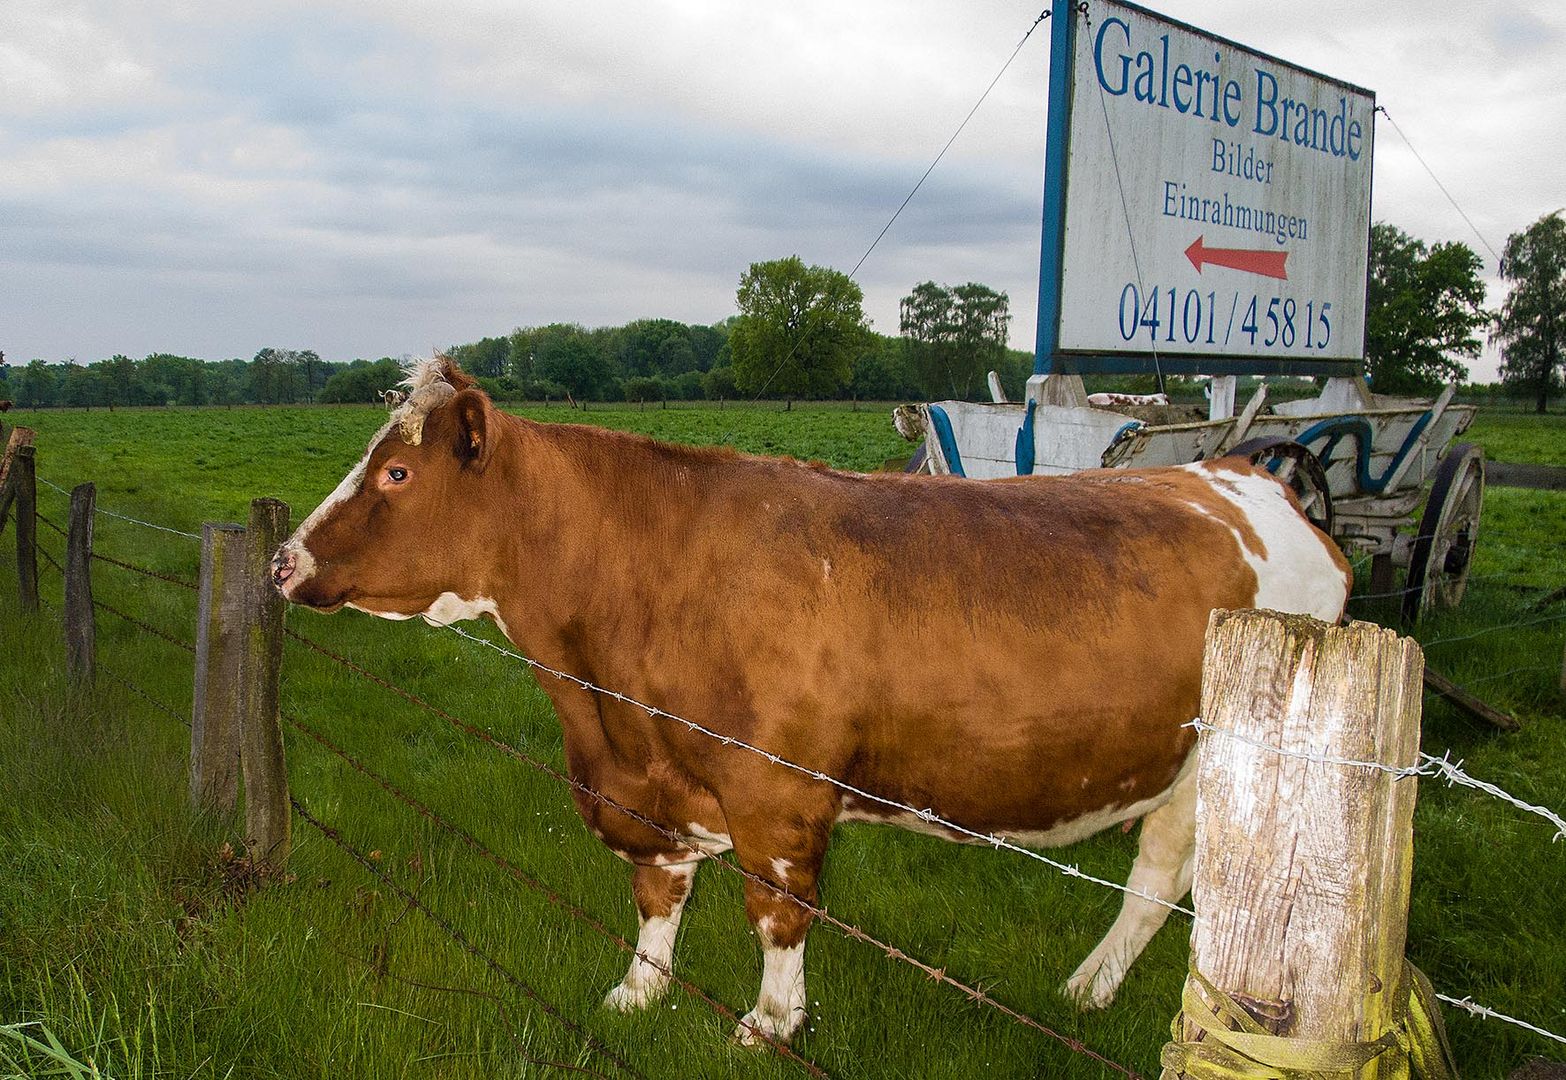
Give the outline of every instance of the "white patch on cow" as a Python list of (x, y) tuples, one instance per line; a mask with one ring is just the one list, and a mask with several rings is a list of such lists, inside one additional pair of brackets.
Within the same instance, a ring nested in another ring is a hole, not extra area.
[[(1202, 463), (1182, 467), (1206, 479), (1216, 494), (1238, 507), (1263, 544), (1266, 555), (1259, 555), (1247, 547), (1237, 531), (1235, 535), (1242, 557), (1257, 575), (1258, 587), (1252, 606), (1292, 613), (1307, 614), (1331, 623), (1339, 619), (1347, 600), (1349, 581), (1328, 547), (1332, 543), (1307, 524), (1282, 493), (1276, 481), (1265, 476), (1230, 470), (1217, 471)], [(1193, 504), (1193, 508), (1212, 517), (1204, 508)]]
[(732, 840), (728, 833), (715, 833), (694, 822), (686, 824), (685, 833), (705, 854), (712, 855), (721, 854), (732, 849)]
[[(684, 904), (683, 898), (667, 916), (639, 917), (640, 927), (635, 956), (625, 977), (605, 998), (605, 1006), (620, 1011), (629, 1011), (644, 1007), (661, 997), (669, 985), (676, 939)], [(684, 878), (687, 891), (696, 869), (696, 862), (687, 862), (677, 867), (670, 867), (667, 872)]]
[[(761, 1034), (781, 1042), (790, 1039), (806, 1019), (806, 999), (804, 975), (804, 942), (788, 948), (765, 947), (762, 984), (756, 1006), (744, 1017), (735, 1034), (741, 1045), (755, 1045), (761, 1042)], [(766, 938), (766, 929), (762, 928), (764, 942)]]
[(487, 614), (498, 619), (498, 606), (494, 600), (483, 596), (465, 599), (449, 591), (441, 594), (432, 605), (421, 614), (429, 625), (441, 626), (459, 621), (478, 619)]
[(775, 880), (781, 884), (787, 885), (789, 872), (793, 865), (790, 860), (782, 858), (775, 858), (770, 861)]
[(823, 558), (822, 562), (823, 572), (823, 580), (828, 582), (831, 578), (832, 570), (832, 565), (829, 559)]
[(343, 605), (350, 609), (359, 611), (377, 617), (394, 621), (401, 621), (413, 618), (413, 614), (377, 610), (352, 602), (347, 602)]

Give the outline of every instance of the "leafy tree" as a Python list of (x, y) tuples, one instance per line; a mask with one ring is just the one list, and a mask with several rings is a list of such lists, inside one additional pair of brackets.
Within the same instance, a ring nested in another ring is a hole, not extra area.
[(966, 399), (984, 388), (986, 371), (1001, 365), (1006, 353), (1006, 341), (1010, 318), (1008, 296), (976, 283), (945, 287), (928, 280), (915, 286), (900, 304), (900, 326), (907, 339), (909, 359), (918, 384), (927, 396)]
[(644, 403), (650, 400), (661, 400), (664, 396), (664, 387), (658, 378), (646, 375), (638, 375), (625, 380), (624, 385), (624, 395), (627, 401)]
[(1475, 332), (1492, 317), (1481, 307), (1485, 290), (1479, 274), (1482, 264), (1478, 256), (1462, 242), (1440, 243), (1430, 247), (1392, 225), (1379, 222), (1372, 225), (1367, 299), (1366, 354), (1369, 378), (1379, 392), (1394, 393), (1430, 391), (1449, 381), (1466, 381), (1469, 372), (1460, 357), (1477, 357), (1482, 343)]
[(728, 340), (728, 328), (722, 324), (714, 326), (689, 326), (690, 339), (696, 370), (703, 372), (708, 372), (719, 363), (719, 356)]
[(1560, 210), (1540, 218), (1525, 230), (1508, 237), (1500, 273), (1514, 285), (1496, 321), (1492, 337), (1502, 344), (1503, 360), (1501, 371), (1503, 384), (1526, 391), (1535, 398), (1537, 413), (1545, 413), (1548, 395), (1562, 390), (1562, 370), (1566, 365), (1566, 223)]
[(474, 343), (454, 346), (447, 353), (462, 366), (463, 370), (476, 377), (498, 378), (507, 373), (510, 337), (485, 337)]
[(621, 370), (628, 376), (674, 375), (697, 368), (697, 358), (692, 343), (691, 328), (682, 323), (667, 319), (641, 319), (627, 324), (616, 333), (615, 353)]
[(830, 268), (806, 265), (796, 256), (752, 264), (742, 276), (737, 294), (740, 317), (729, 334), (737, 386), (745, 392), (786, 397), (791, 405), (796, 396), (828, 397), (849, 380), (854, 360), (862, 348), (869, 331), (863, 311), (863, 290), (846, 275)]
[(101, 404), (98, 373), (85, 366), (78, 365), (73, 361), (68, 361), (62, 374), (59, 396), (61, 403), (69, 406), (89, 408), (96, 404)]
[(35, 359), (26, 366), (21, 375), (17, 401), (18, 405), (35, 409), (54, 404), (55, 376), (48, 365), (41, 359)]
[(289, 355), (294, 366), (302, 371), (303, 387), (303, 397), (307, 402), (313, 400), (314, 392), (317, 387), (317, 375), (323, 371), (324, 365), (315, 351), (308, 350), (291, 351)]
[(733, 398), (738, 394), (732, 365), (714, 366), (702, 376), (702, 393), (707, 400), (725, 400)]
[(117, 354), (102, 363), (102, 376), (108, 388), (108, 401), (110, 405), (131, 405), (139, 403), (140, 397), (138, 373), (135, 361), (122, 354)]
[(532, 331), (532, 363), (534, 375), (539, 379), (559, 384), (579, 403), (594, 398), (608, 398), (614, 388), (613, 367), (607, 350), (608, 344), (603, 335), (594, 335), (577, 324), (552, 324)]
[(848, 390), (856, 399), (888, 401), (917, 396), (918, 392), (913, 383), (908, 366), (906, 342), (902, 339), (875, 334), (855, 363)]
[(318, 395), (318, 400), (324, 403), (368, 403), (379, 402), (383, 391), (394, 388), (404, 377), (399, 363), (392, 358), (384, 357), (374, 362), (358, 359), (345, 368), (333, 373), (326, 381)]

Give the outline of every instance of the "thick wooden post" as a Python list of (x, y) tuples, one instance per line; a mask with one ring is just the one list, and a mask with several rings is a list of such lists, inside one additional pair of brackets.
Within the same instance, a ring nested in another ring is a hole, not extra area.
[(190, 793), (195, 807), (229, 815), (236, 808), (240, 762), (240, 722), (241, 664), (246, 636), (244, 629), (247, 612), (246, 535), (242, 525), (208, 523), (203, 526), (190, 769)]
[[(1199, 754), (1192, 966), (1274, 1035), (1339, 1043), (1374, 1042), (1393, 1025), (1403, 982), (1403, 960), (1412, 856), (1412, 822), (1417, 780), (1342, 761), (1378, 762), (1401, 768), (1417, 764), (1423, 659), (1416, 642), (1365, 622), (1336, 628), (1310, 618), (1255, 611), (1214, 612), (1208, 628), (1202, 694), (1203, 719), (1217, 730), (1203, 735)], [(1198, 1040), (1198, 1029), (1187, 1019), (1184, 1038)], [(1373, 1064), (1362, 1076), (1382, 1075)]]
[(22, 446), (17, 449), (11, 465), (9, 482), (12, 490), (16, 530), (18, 569), (18, 590), (20, 606), (23, 611), (36, 612), (39, 606), (38, 595), (36, 532), (36, 488), (34, 446)]
[(93, 678), (95, 662), (95, 629), (91, 579), (91, 559), (95, 510), (95, 484), (85, 482), (72, 490), (70, 500), (64, 571), (64, 616), (68, 672), (77, 682), (90, 682)]
[(0, 529), (4, 526), (14, 497), (15, 489), (12, 480), (12, 466), (16, 453), (21, 446), (33, 446), (36, 433), (30, 429), (22, 427), (12, 427), (5, 439), (3, 455), (0, 455)]
[(246, 838), (252, 859), (275, 870), (284, 867), (290, 850), (291, 815), (279, 712), (284, 602), (270, 582), (270, 560), (288, 532), (289, 507), (278, 499), (264, 498), (253, 500), (246, 535), (245, 566), (246, 619), (241, 666), (241, 762), (245, 794)]

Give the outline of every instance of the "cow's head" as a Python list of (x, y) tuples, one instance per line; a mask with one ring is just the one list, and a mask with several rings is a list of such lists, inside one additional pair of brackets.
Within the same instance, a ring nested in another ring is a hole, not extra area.
[(479, 593), (477, 561), (486, 545), (481, 535), (486, 473), (503, 425), (485, 393), (448, 358), (418, 362), (405, 382), (407, 395), (397, 395), (391, 418), (371, 442), (366, 456), (277, 551), (272, 563), (272, 582), (289, 601), (330, 612), (346, 605), (396, 619), (427, 613), (448, 593), (467, 601)]

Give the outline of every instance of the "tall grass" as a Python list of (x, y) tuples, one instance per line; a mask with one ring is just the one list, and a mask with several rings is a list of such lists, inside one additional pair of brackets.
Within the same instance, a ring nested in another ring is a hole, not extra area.
[[(113, 1077), (557, 1076), (576, 1066), (614, 1076), (612, 1066), (299, 820), (290, 879), (259, 887), (224, 849), (238, 838), (236, 822), (192, 816), (184, 793), (188, 730), (105, 675), (87, 692), (65, 683), (59, 627), (50, 614), (18, 615), (13, 575), (0, 571), (0, 1022), (42, 1040), (46, 1028), (69, 1059)], [(833, 912), (1144, 1073), (1153, 1073), (1186, 967), (1188, 923), (1177, 916), (1157, 937), (1110, 1010), (1082, 1016), (1056, 990), (1113, 919), (1119, 895), (1066, 879), (1033, 861), (871, 826), (849, 826), (834, 837), (822, 890)], [(514, 882), (307, 739), (288, 740), (293, 793), (399, 883), (648, 1076), (799, 1076), (798, 1068), (728, 1043), (729, 1025), (677, 990), (647, 1013), (621, 1017), (597, 1006), (626, 963), (614, 945)], [(252, 495), (280, 495), (302, 516), (358, 457), (378, 418), (373, 409), (39, 413), (39, 473), (61, 485), (95, 479), (101, 505), (194, 532), (202, 520), (240, 520)], [(1560, 932), (1566, 844), (1550, 844), (1548, 826), (1475, 793), (1427, 782), (1420, 792), (1409, 953), (1443, 989), (1566, 1031), (1566, 946)], [(293, 643), (284, 664), (284, 707), (623, 934), (635, 936), (628, 869), (585, 831), (564, 788)], [(1564, 620), (1496, 632), (1559, 581), (1560, 494), (1492, 490), (1470, 597), (1462, 610), (1419, 627), (1433, 665), (1525, 721), (1521, 735), (1498, 735), (1431, 698), (1425, 716), (1425, 749), (1464, 758), (1468, 769), (1538, 803), (1566, 807), (1566, 716), (1555, 690)], [(811, 1022), (797, 1046), (835, 1076), (1103, 1076), (1100, 1068), (840, 934), (818, 927), (809, 945)], [(289, 626), (558, 767), (564, 757), (551, 706), (524, 667), (434, 628), (291, 611)], [(753, 1002), (760, 968), (735, 875), (703, 869), (682, 932), (676, 970), (741, 1012)], [(848, 413), (763, 413), (755, 430), (733, 425), (734, 411), (674, 410), (688, 439), (784, 449), (864, 468), (906, 445)], [(101, 613), (100, 664), (189, 715), (191, 660), (180, 650)], [(99, 563), (93, 583), (99, 597), (191, 641), (194, 595)], [(1552, 1046), (1522, 1032), (1456, 1015), (1449, 1019), (1461, 1062), (1471, 1075), (1495, 1075)], [(104, 553), (194, 580), (198, 551), (191, 541), (100, 517), (96, 544)], [(1115, 831), (1059, 853), (1096, 875), (1124, 879), (1135, 839)], [(633, 427), (663, 410), (586, 414)], [(65, 498), (45, 488), (40, 509), (63, 524)], [(1356, 601), (1360, 617), (1394, 618), (1394, 604)], [(45, 570), (44, 598), (60, 603), (60, 579)], [(29, 1076), (51, 1066), (39, 1056), (33, 1065), (0, 1064)]]

